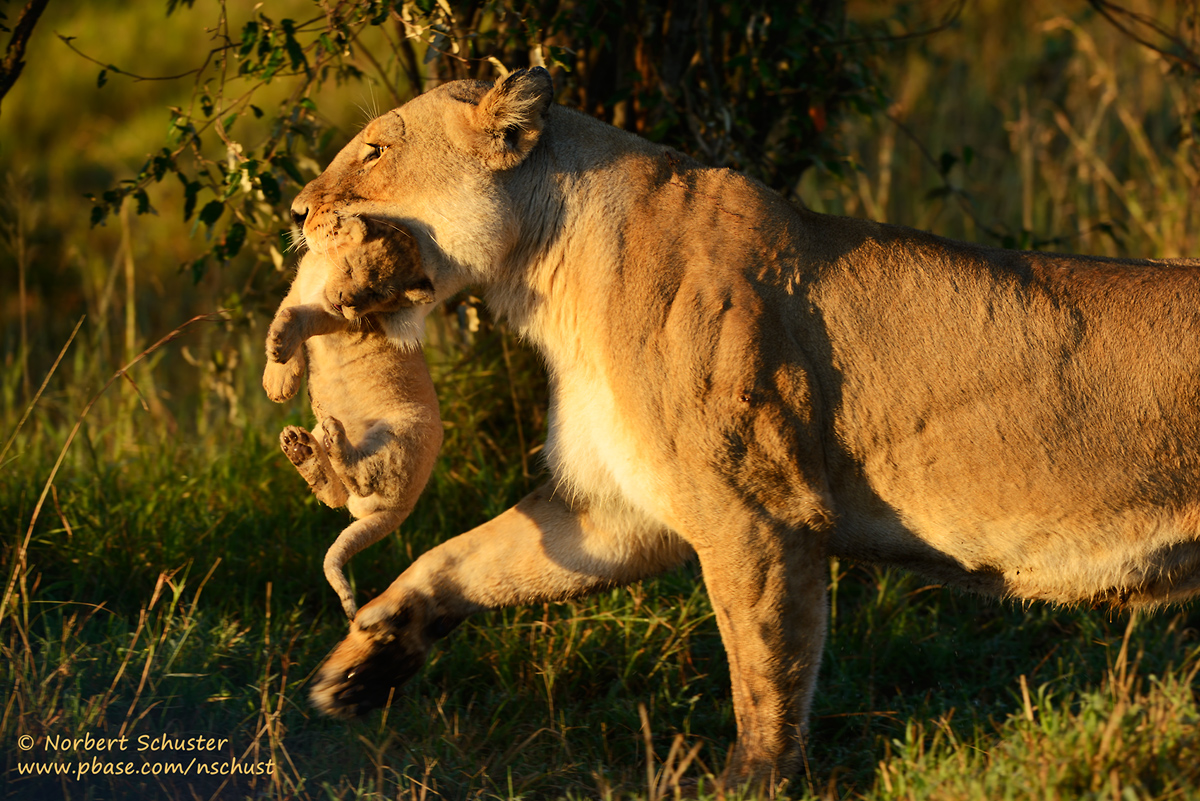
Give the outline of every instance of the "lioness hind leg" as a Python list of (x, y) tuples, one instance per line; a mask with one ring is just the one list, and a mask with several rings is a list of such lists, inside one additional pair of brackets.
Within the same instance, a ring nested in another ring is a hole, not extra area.
[(382, 594), (359, 610), (349, 633), (320, 668), (310, 693), (314, 705), (327, 714), (351, 718), (386, 703), (391, 693), (419, 670), (435, 640), (444, 636), (470, 614), (485, 609), (544, 601), (565, 600), (651, 576), (680, 563), (692, 553), (688, 546), (672, 534), (626, 516), (576, 509), (544, 485), (498, 517), (423, 554)]
[(827, 562), (824, 536), (816, 531), (779, 526), (771, 521), (757, 520), (743, 527), (731, 526), (729, 534), (696, 549), (730, 665), (732, 694), (738, 734), (724, 780), (734, 786), (746, 784), (764, 789), (794, 775), (801, 768), (802, 743), (824, 643), (827, 620)]
[(377, 511), (355, 521), (343, 531), (327, 551), (324, 559), (323, 570), (328, 581), (338, 595), (347, 617), (353, 619), (357, 610), (352, 590), (345, 576), (343, 569), (349, 559), (367, 547), (375, 543), (396, 529), (403, 520), (404, 515), (395, 511)]
[(299, 426), (288, 426), (280, 433), (280, 445), (282, 450), (300, 474), (307, 482), (317, 498), (327, 505), (336, 508), (345, 506), (349, 496), (347, 489), (333, 468), (323, 447), (311, 433)]

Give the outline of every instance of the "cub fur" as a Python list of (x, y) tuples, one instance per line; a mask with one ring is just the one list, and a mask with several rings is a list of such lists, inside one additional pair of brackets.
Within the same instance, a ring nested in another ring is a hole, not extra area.
[[(358, 610), (342, 568), (353, 555), (395, 530), (410, 513), (430, 476), (443, 436), (437, 400), (425, 360), (407, 337), (401, 344), (390, 343), (377, 324), (376, 313), (427, 308), (433, 294), (411, 236), (400, 226), (351, 217), (340, 221), (342, 241), (326, 253), (308, 252), (301, 261), (295, 281), (277, 312), (268, 333), (264, 389), (273, 400), (282, 401), (294, 396), (307, 362), (309, 395), (318, 425), (310, 432), (299, 426), (287, 426), (280, 435), (280, 447), (320, 500), (331, 507), (347, 507), (356, 520), (339, 535), (324, 557), (324, 572), (350, 619)], [(409, 322), (419, 323), (418, 310)]]
[(420, 666), (434, 640), (475, 610), (573, 597), (652, 575), (697, 555), (730, 661), (737, 739), (729, 760), (728, 781), (762, 783), (797, 770), (826, 630), (828, 556), (901, 565), (947, 583), (1003, 597), (1145, 605), (1182, 601), (1200, 591), (1200, 261), (1127, 261), (985, 248), (898, 227), (811, 213), (736, 172), (704, 167), (687, 157), (553, 104), (549, 74), (533, 68), (496, 83), (451, 82), (373, 121), (296, 198), (292, 211), (311, 247), (337, 247), (341, 216), (360, 214), (409, 226), (439, 294), (469, 283), (485, 288), (488, 304), (538, 347), (548, 366), (552, 408), (545, 452), (552, 480), (501, 516), (426, 553), (355, 617), (350, 633), (321, 668), (311, 693), (319, 709), (351, 715), (378, 705)]

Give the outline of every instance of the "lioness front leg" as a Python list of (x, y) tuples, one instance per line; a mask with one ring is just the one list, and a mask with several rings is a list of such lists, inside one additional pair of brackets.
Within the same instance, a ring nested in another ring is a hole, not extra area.
[(694, 542), (730, 665), (732, 693), (738, 736), (725, 776), (729, 784), (767, 787), (794, 775), (801, 767), (802, 743), (824, 643), (827, 620), (827, 566), (825, 536), (815, 531), (781, 526), (774, 521), (756, 519), (728, 527), (729, 535), (702, 544)]
[(425, 553), (383, 593), (359, 610), (350, 632), (321, 667), (311, 690), (312, 701), (322, 712), (344, 717), (355, 716), (387, 703), (390, 694), (420, 669), (434, 641), (444, 636), (470, 614), (484, 609), (574, 598), (653, 575), (679, 564), (691, 554), (691, 549), (673, 534), (627, 516), (574, 508), (544, 485), (498, 517)]
[(345, 506), (349, 497), (348, 490), (332, 466), (323, 447), (311, 433), (299, 426), (288, 426), (280, 433), (280, 445), (281, 449), (308, 484), (318, 499), (330, 507), (337, 508)]

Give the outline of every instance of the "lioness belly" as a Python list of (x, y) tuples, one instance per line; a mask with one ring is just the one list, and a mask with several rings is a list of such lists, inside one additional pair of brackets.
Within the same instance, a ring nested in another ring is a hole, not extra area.
[(872, 516), (851, 505), (842, 509), (830, 541), (830, 552), (840, 557), (899, 566), (947, 584), (990, 595), (1066, 603), (1106, 602), (1137, 605), (1182, 601), (1200, 592), (1200, 541), (1197, 537), (1197, 513), (1151, 510), (1131, 511), (1114, 519), (1088, 524), (1058, 519), (987, 520), (957, 527), (909, 519), (897, 511)]
[(936, 578), (988, 593), (1075, 603), (1105, 597), (1144, 603), (1179, 599), (1177, 594), (1194, 592), (1200, 567), (1200, 440), (1197, 436), (1197, 409), (1168, 385), (1184, 383), (1179, 375), (1163, 375), (1157, 387), (1095, 371), (1103, 378), (1090, 387), (1048, 368), (1024, 386), (953, 380), (956, 375), (925, 370), (914, 355), (913, 373), (939, 377), (907, 398), (878, 376), (870, 382), (846, 375), (842, 427), (831, 456), (833, 489), (840, 523), (834, 546), (847, 554), (900, 563)]

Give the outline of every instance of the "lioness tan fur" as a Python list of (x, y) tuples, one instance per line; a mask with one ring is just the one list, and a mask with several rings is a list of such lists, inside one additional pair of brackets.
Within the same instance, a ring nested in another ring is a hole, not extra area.
[(443, 436), (436, 395), (421, 351), (407, 340), (399, 347), (387, 340), (371, 314), (427, 305), (433, 295), (411, 236), (398, 225), (382, 225), (349, 216), (340, 222), (339, 246), (322, 255), (311, 251), (302, 258), (296, 278), (269, 328), (263, 386), (273, 400), (282, 401), (294, 396), (307, 363), (310, 400), (319, 424), (310, 432), (298, 426), (288, 426), (280, 435), (281, 448), (321, 501), (332, 507), (346, 507), (356, 519), (335, 541), (324, 558), (324, 572), (350, 619), (357, 613), (353, 593), (342, 568), (356, 554), (395, 530), (410, 513), (430, 476)]
[(432, 642), (477, 609), (575, 597), (654, 574), (697, 554), (730, 662), (738, 734), (726, 778), (761, 783), (796, 770), (826, 631), (828, 556), (897, 564), (976, 592), (1065, 603), (1104, 601), (1139, 606), (1184, 600), (1200, 590), (1200, 263), (1098, 259), (985, 248), (888, 225), (809, 213), (735, 171), (707, 168), (677, 153), (552, 103), (549, 76), (539, 69), (515, 73), (499, 84), (449, 83), (371, 122), (294, 201), (293, 214), (313, 248), (337, 246), (339, 217), (357, 213), (410, 227), (439, 296), (469, 282), (486, 287), (488, 303), (542, 351), (551, 378), (551, 414), (546, 452), (552, 480), (496, 519), (428, 551), (355, 617), (351, 632), (323, 665), (311, 694), (318, 708), (348, 715), (376, 706), (423, 663)]

